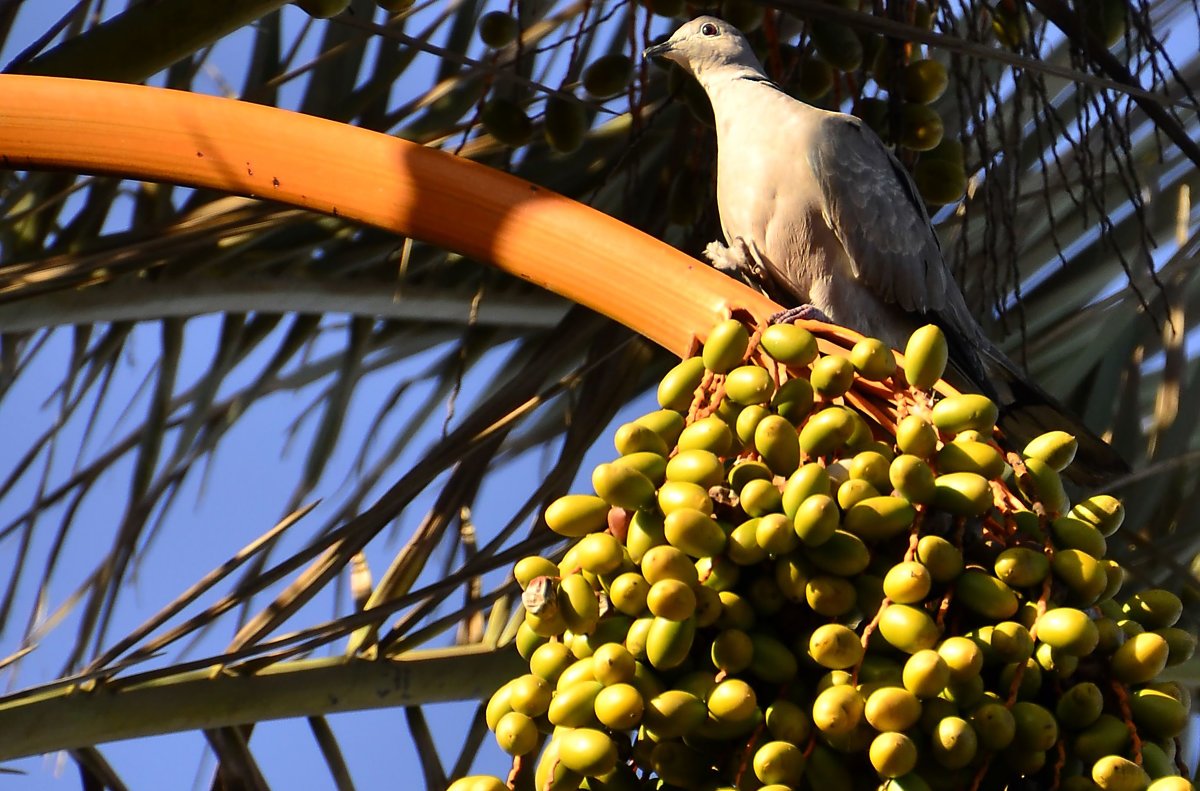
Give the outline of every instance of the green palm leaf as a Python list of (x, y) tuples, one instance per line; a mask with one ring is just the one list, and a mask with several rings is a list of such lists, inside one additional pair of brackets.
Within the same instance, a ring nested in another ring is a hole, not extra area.
[[(462, 722), (450, 752), (424, 704), (483, 697), (517, 667), (510, 648), (519, 612), (507, 571), (518, 557), (550, 550), (554, 539), (536, 525), (544, 504), (569, 489), (588, 454), (605, 454), (605, 430), (672, 359), (610, 322), (541, 289), (432, 244), (290, 205), (116, 177), (28, 170), (8, 161), (0, 192), (0, 415), (22, 429), (0, 458), (0, 538), (8, 564), (0, 617), (12, 693), (0, 702), (0, 759), (66, 748), (84, 776), (114, 786), (122, 779), (97, 743), (176, 730), (203, 731), (226, 781), (260, 785), (268, 774), (246, 722), (303, 716), (339, 788), (357, 771), (331, 713), (400, 704), (428, 786), (467, 773), (485, 732), (480, 718)], [(1196, 497), (1198, 383), (1189, 334), (1195, 325), (1196, 186), (1199, 55), (1168, 40), (1166, 30), (1196, 27), (1195, 7), (1175, 0), (1136, 3), (1109, 48), (1078, 17), (1087, 4), (1051, 1), (939, 4), (933, 27), (813, 0), (776, 0), (755, 39), (794, 77), (813, 52), (812, 20), (850, 25), (870, 44), (887, 35), (918, 43), (949, 66), (951, 89), (935, 105), (949, 135), (964, 142), (968, 197), (937, 215), (938, 227), (969, 299), (1034, 376), (1115, 443), (1139, 472), (1118, 488), (1130, 511), (1121, 556), (1137, 583), (1170, 586), (1195, 602), (1197, 540), (1188, 526)], [(586, 95), (578, 83), (587, 65), (611, 53), (634, 54), (673, 23), (646, 10), (672, 3), (514, 2), (523, 39), (496, 51), (480, 44), (476, 23), (489, 4), (419, 2), (391, 15), (362, 0), (326, 21), (279, 2), (74, 3), (56, 20), (30, 2), (0, 7), (6, 72), (151, 83), (293, 109), (450, 151), (576, 199), (694, 254), (719, 234), (711, 193), (712, 138), (679, 78), (637, 65), (627, 91), (607, 100)], [(212, 530), (223, 563), (148, 605), (132, 601), (131, 585), (168, 562), (194, 502), (232, 497), (220, 474), (249, 441), (288, 451), (272, 529), (235, 519)], [(575, 151), (556, 152), (544, 141), (546, 95), (575, 98), (590, 129)], [(860, 110), (892, 86), (867, 63), (815, 102)], [(513, 102), (531, 117), (531, 142), (512, 150), (482, 111), (497, 96)], [(1003, 5), (1025, 21), (1007, 46), (992, 29)], [(411, 667), (419, 685), (400, 688), (392, 667)], [(758, 18), (750, 3), (724, 3), (726, 13)], [(93, 707), (94, 689), (112, 693), (115, 708)], [(791, 47), (777, 48), (777, 31), (795, 31)], [(44, 727), (25, 727), (31, 712), (46, 712)]]

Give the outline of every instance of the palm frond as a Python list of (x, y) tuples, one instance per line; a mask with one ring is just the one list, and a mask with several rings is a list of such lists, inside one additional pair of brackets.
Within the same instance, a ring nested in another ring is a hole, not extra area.
[[(0, 701), (0, 759), (67, 748), (84, 784), (122, 786), (119, 765), (93, 745), (115, 738), (179, 730), (202, 732), (217, 761), (216, 784), (266, 787), (275, 771), (245, 722), (303, 716), (339, 789), (360, 771), (326, 714), (399, 705), (430, 787), (470, 771), (486, 733), (480, 709), (447, 744), (428, 708), (441, 700), (481, 698), (515, 670), (512, 562), (529, 553), (554, 551), (553, 538), (536, 527), (545, 503), (569, 489), (608, 425), (633, 411), (670, 357), (597, 315), (479, 262), (504, 255), (516, 271), (522, 254), (482, 246), (478, 229), (401, 239), (361, 214), (385, 206), (393, 186), (344, 169), (353, 158), (334, 147), (313, 161), (295, 162), (283, 128), (264, 125), (258, 138), (274, 159), (230, 149), (219, 158), (247, 197), (230, 196), (176, 168), (147, 181), (98, 174), (9, 169), (0, 174), (0, 421), (11, 434), (0, 457), (0, 540), (9, 571), (0, 603), (1, 667), (14, 691)], [(1193, 512), (1199, 493), (1196, 267), (1200, 217), (1191, 202), (1200, 155), (1200, 55), (1167, 39), (1168, 31), (1198, 29), (1195, 4), (1176, 0), (1130, 2), (1118, 36), (1099, 39), (1085, 1), (935, 2), (926, 27), (911, 2), (845, 7), (815, 0), (776, 0), (740, 13), (781, 83), (799, 91), (815, 56), (813, 21), (845, 25), (864, 48), (883, 47), (902, 61), (926, 55), (947, 65), (951, 90), (932, 105), (965, 152), (966, 196), (935, 216), (964, 290), (998, 340), (1135, 464), (1135, 474), (1116, 485), (1130, 510), (1120, 554), (1136, 584), (1171, 586), (1195, 600)], [(5, 71), (150, 83), (290, 109), (419, 143), (556, 190), (695, 255), (720, 232), (711, 198), (713, 147), (703, 105), (681, 79), (636, 63), (622, 93), (603, 99), (581, 89), (586, 67), (607, 54), (632, 56), (675, 23), (638, 4), (608, 0), (511, 3), (522, 36), (493, 50), (476, 35), (484, 1), (418, 2), (395, 14), (358, 0), (327, 21), (275, 0), (84, 3), (0, 5)], [(883, 136), (899, 140), (897, 65), (873, 61), (839, 72), (815, 104), (869, 115)], [(576, 150), (558, 151), (547, 143), (547, 99), (574, 101), (587, 131)], [(527, 115), (529, 141), (513, 149), (483, 109), (500, 97)], [(666, 281), (658, 294), (629, 294), (624, 319), (690, 298)], [(312, 203), (324, 183), (369, 184), (341, 205)], [(217, 524), (194, 522), (190, 504), (225, 503)], [(692, 329), (661, 326), (657, 338), (679, 352)], [(247, 473), (237, 457), (264, 459), (267, 447), (286, 461)], [(57, 100), (66, 111), (105, 90), (91, 85)], [(605, 287), (582, 268), (574, 299)], [(460, 209), (450, 200), (418, 207), (453, 219)], [(161, 576), (148, 603), (131, 594), (142, 581)], [(901, 150), (905, 164), (918, 169), (925, 154)], [(483, 183), (464, 180), (459, 200)]]

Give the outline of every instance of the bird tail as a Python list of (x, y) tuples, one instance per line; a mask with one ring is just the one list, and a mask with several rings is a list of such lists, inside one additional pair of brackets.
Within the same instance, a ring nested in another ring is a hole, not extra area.
[(1031, 381), (1005, 356), (997, 350), (990, 349), (985, 352), (984, 360), (991, 382), (999, 393), (1000, 418), (999, 425), (1016, 447), (1022, 447), (1035, 437), (1053, 430), (1065, 431), (1076, 438), (1078, 449), (1074, 461), (1064, 472), (1064, 476), (1080, 486), (1092, 489), (1101, 487), (1130, 472), (1130, 466), (1116, 451), (1055, 398)]

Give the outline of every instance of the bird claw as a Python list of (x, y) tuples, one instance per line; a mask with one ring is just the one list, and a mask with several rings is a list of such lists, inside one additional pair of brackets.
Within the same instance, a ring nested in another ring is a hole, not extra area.
[(769, 317), (768, 323), (772, 325), (777, 324), (790, 324), (800, 321), (816, 321), (826, 323), (832, 323), (828, 316), (811, 304), (805, 304), (776, 313)]
[[(734, 277), (769, 295), (769, 287), (772, 282), (770, 272), (757, 249), (741, 237), (735, 237), (728, 246), (716, 240), (708, 244), (705, 250), (705, 255), (717, 270)], [(804, 304), (772, 315), (769, 319), (769, 324), (782, 324), (805, 320), (832, 323), (828, 316), (811, 304)]]

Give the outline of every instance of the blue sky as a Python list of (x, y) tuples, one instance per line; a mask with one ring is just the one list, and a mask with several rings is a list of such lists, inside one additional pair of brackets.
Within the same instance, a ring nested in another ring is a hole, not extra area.
[[(114, 638), (123, 635), (201, 576), (279, 520), (304, 463), (302, 448), (317, 426), (310, 416), (289, 443), (294, 418), (320, 394), (320, 384), (276, 396), (255, 406), (225, 440), (214, 461), (189, 478), (157, 538), (141, 557), (110, 633)], [(89, 538), (111, 536), (134, 464), (127, 457), (86, 500), (41, 607), (26, 584), (7, 629), (0, 636), (0, 658), (18, 649), (27, 613), (53, 611), (73, 594), (72, 582), (93, 569), (98, 551)], [(377, 710), (330, 717), (358, 788), (406, 787), (419, 769), (400, 710)], [(336, 510), (363, 438), (398, 380), (433, 359), (433, 351), (402, 368), (390, 367), (366, 378), (347, 414), (342, 440), (309, 500), (323, 498), (323, 504), (285, 540), (276, 557), (299, 547), (312, 528)], [(200, 735), (187, 733), (103, 746), (101, 751), (133, 788), (207, 788), (212, 764)], [(6, 475), (20, 451), (56, 419), (56, 403), (46, 401), (53, 383), (58, 383), (71, 350), (69, 330), (59, 330), (39, 353), (14, 391), (0, 402), (4, 440), (0, 447), (0, 477)], [(100, 429), (81, 458), (86, 462), (142, 418), (148, 401), (143, 382), (152, 375), (160, 341), (154, 324), (138, 328), (111, 392), (96, 417)], [(332, 783), (305, 721), (266, 722), (257, 728), (251, 745), (269, 782), (277, 788), (323, 788)], [(521, 497), (544, 476), (546, 459), (528, 455), (489, 480), (474, 516), (483, 540), (505, 523)], [(70, 618), (12, 673), (0, 670), (0, 689), (7, 691), (55, 677), (74, 632)], [(25, 774), (0, 780), (4, 789), (78, 788), (78, 777), (60, 754), (5, 764)], [(224, 96), (242, 69), (253, 31), (247, 28), (220, 43), (198, 83), (202, 90)], [(24, 3), (0, 60), (5, 62), (75, 4), (73, 0), (41, 0)], [(181, 382), (194, 382), (210, 365), (220, 324), (214, 316), (188, 321)], [(411, 506), (397, 528), (370, 549), (371, 568), (377, 578), (424, 513), (429, 496)], [(426, 711), (441, 743), (453, 748), (474, 709), (473, 704), (428, 707)], [(50, 466), (53, 479), (60, 480), (77, 465), (75, 444), (84, 434), (82, 419), (69, 424)], [(41, 467), (0, 502), (0, 526), (9, 522), (32, 499)], [(315, 601), (292, 621), (295, 626), (314, 623), (346, 609), (343, 589)], [(64, 509), (50, 511), (33, 532), (31, 570), (39, 568)], [(344, 343), (344, 316), (329, 316), (326, 336), (312, 354), (333, 353)], [(190, 647), (190, 657), (221, 651), (234, 629), (232, 622)], [(460, 414), (469, 409), (471, 393), (504, 359), (497, 352), (464, 385)], [(488, 738), (476, 768), (504, 775), (508, 762)], [(393, 470), (403, 470), (441, 427), (434, 425), (396, 460)], [(226, 385), (229, 390), (246, 381), (263, 361), (261, 353), (242, 364)], [(404, 408), (399, 408), (374, 431), (387, 438), (403, 426)], [(284, 87), (282, 105), (294, 106), (303, 94), (303, 79)], [(289, 5), (285, 15), (290, 32), (307, 23), (305, 14)], [(608, 458), (612, 448), (603, 438), (582, 469)], [(17, 549), (15, 539), (0, 539), (0, 569)], [(419, 403), (430, 387), (417, 384), (400, 406)], [(646, 398), (627, 408), (618, 421), (653, 408)], [(313, 40), (298, 62), (316, 52)], [(442, 760), (452, 763), (457, 754), (446, 750)], [(436, 61), (424, 55), (426, 71)]]
[[(294, 420), (320, 393), (321, 383), (290, 393), (280, 393), (251, 409), (224, 441), (213, 462), (191, 475), (157, 535), (140, 557), (118, 611), (108, 642), (125, 634), (200, 577), (277, 522), (304, 465), (303, 447), (317, 426), (311, 416), (288, 443)], [(31, 502), (44, 467), (52, 480), (61, 480), (102, 451), (113, 438), (122, 436), (143, 417), (161, 341), (155, 324), (138, 327), (110, 391), (96, 418), (97, 430), (84, 451), (77, 456), (85, 420), (72, 420), (52, 458), (43, 456), (12, 493), (0, 500), (0, 525), (9, 523)], [(108, 473), (84, 501), (43, 602), (37, 602), (28, 577), (7, 628), (0, 636), (0, 657), (19, 649), (28, 613), (40, 619), (70, 598), (76, 581), (95, 568), (98, 540), (108, 543), (124, 503), (133, 461), (130, 456)], [(329, 717), (359, 788), (402, 787), (419, 771), (401, 710), (378, 710)], [(299, 547), (305, 537), (335, 511), (362, 441), (398, 379), (429, 363), (435, 350), (401, 368), (389, 367), (366, 378), (347, 412), (342, 439), (320, 482), (306, 501), (322, 498), (323, 504), (283, 542), (275, 557)], [(7, 475), (20, 451), (57, 419), (57, 402), (47, 400), (71, 353), (71, 331), (60, 328), (34, 358), (15, 390), (0, 402), (0, 421), (6, 436), (0, 451), (0, 476)], [(101, 751), (132, 788), (207, 788), (213, 763), (199, 734), (187, 733), (102, 746)], [(264, 722), (256, 730), (251, 743), (268, 781), (277, 788), (322, 788), (333, 784), (305, 721)], [(511, 510), (544, 474), (544, 459), (527, 456), (487, 483), (475, 515), (482, 542), (506, 521)], [(5, 692), (56, 677), (74, 633), (73, 614), (13, 671), (0, 671), (0, 686)], [(78, 776), (63, 755), (48, 755), (4, 764), (25, 774), (0, 779), (5, 789), (78, 788)], [(242, 69), (253, 30), (242, 30), (219, 44), (198, 87), (223, 96)], [(211, 316), (187, 321), (180, 389), (201, 376), (210, 366), (221, 321)], [(1, 59), (5, 63), (71, 7), (74, 0), (44, 0), (23, 4)], [(367, 555), (377, 579), (431, 503), (428, 495), (408, 509), (398, 528), (376, 542)], [(440, 742), (452, 749), (475, 708), (471, 703), (426, 708)], [(43, 516), (34, 529), (29, 568), (35, 580), (65, 509), (56, 507)], [(344, 585), (305, 608), (291, 623), (298, 626), (321, 621), (346, 608)], [(231, 621), (188, 648), (190, 658), (221, 651), (237, 626)], [(405, 404), (417, 404), (430, 387), (419, 383), (375, 433), (388, 438), (403, 426)], [(465, 381), (458, 413), (467, 411), (477, 386), (504, 358), (495, 352)], [(329, 316), (326, 336), (311, 354), (333, 353), (344, 343), (345, 316)], [(476, 768), (506, 774), (508, 762), (488, 737)], [(397, 460), (393, 470), (404, 470), (441, 427), (434, 424)], [(246, 382), (265, 358), (261, 353), (242, 364), (225, 385), (229, 391)], [(302, 97), (303, 79), (286, 87), (281, 104), (291, 107)], [(7, 566), (17, 549), (16, 536), (0, 541), (0, 557)], [(306, 15), (289, 5), (285, 12), (290, 31), (306, 23)], [(314, 40), (296, 61), (301, 63), (316, 50)], [(442, 760), (451, 765), (458, 755), (448, 748)], [(94, 401), (92, 396), (78, 414), (86, 417)], [(376, 458), (388, 445), (383, 440), (373, 451)], [(630, 410), (646, 411), (645, 401)]]

